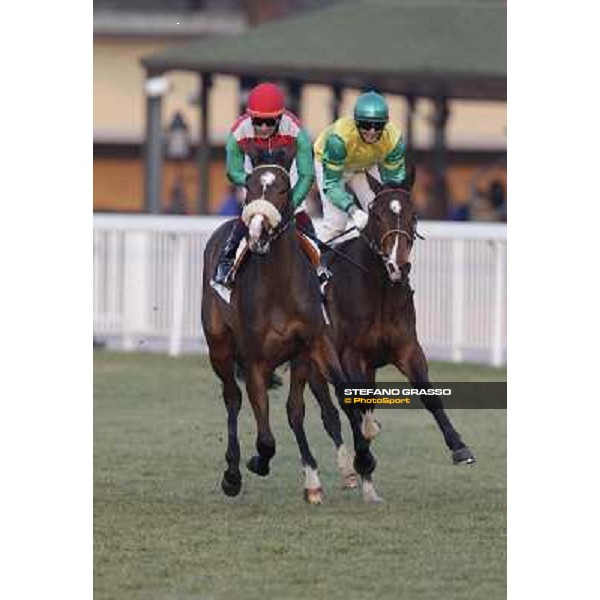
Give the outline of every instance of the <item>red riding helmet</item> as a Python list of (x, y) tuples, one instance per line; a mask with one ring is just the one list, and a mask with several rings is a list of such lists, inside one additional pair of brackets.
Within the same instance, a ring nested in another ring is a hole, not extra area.
[(271, 83), (262, 83), (253, 88), (248, 96), (247, 111), (251, 116), (268, 118), (269, 117), (278, 117), (284, 112), (285, 106), (285, 97), (281, 89), (277, 86)]

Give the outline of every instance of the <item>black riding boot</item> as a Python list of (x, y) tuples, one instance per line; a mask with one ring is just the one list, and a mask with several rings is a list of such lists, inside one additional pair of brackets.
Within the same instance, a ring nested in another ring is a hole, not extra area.
[(241, 219), (238, 219), (231, 231), (220, 254), (214, 279), (215, 283), (223, 285), (227, 285), (230, 274), (235, 262), (235, 258), (237, 249), (241, 240), (247, 232), (247, 228)]
[[(308, 238), (314, 241), (317, 237), (316, 231), (312, 220), (305, 210), (295, 214), (295, 223), (297, 228), (304, 233), (308, 234)], [(323, 263), (322, 257), (321, 261), (317, 268), (317, 274), (321, 288), (322, 293), (324, 293), (325, 286), (333, 274), (331, 272)]]

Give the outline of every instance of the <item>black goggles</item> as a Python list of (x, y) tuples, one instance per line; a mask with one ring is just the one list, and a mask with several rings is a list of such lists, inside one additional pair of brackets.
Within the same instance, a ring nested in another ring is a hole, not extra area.
[(258, 127), (265, 125), (269, 127), (273, 127), (276, 126), (279, 120), (278, 118), (266, 118), (254, 117), (251, 119), (253, 126)]
[(369, 131), (372, 129), (376, 131), (381, 131), (386, 127), (386, 122), (378, 121), (359, 120), (355, 122), (358, 128), (365, 131)]

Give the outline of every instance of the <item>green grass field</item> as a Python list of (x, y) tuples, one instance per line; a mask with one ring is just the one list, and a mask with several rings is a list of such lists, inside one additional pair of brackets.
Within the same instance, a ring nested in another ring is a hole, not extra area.
[[(278, 448), (269, 477), (262, 479), (243, 469), (243, 488), (238, 498), (226, 498), (220, 488), (226, 444), (226, 415), (217, 380), (204, 356), (169, 358), (165, 356), (101, 352), (95, 353), (94, 480), (94, 599), (204, 600), (365, 599), (500, 599), (506, 597), (506, 410), (457, 410), (450, 413), (454, 423), (479, 460), (476, 466), (453, 466), (438, 429), (426, 410), (387, 410), (378, 412), (384, 429), (373, 445), (379, 464), (374, 478), (384, 505), (365, 505), (356, 490), (342, 491), (333, 446), (322, 427), (314, 398), (307, 392), (307, 432), (327, 496), (323, 506), (311, 507), (302, 501), (302, 479), (295, 440), (287, 424), (284, 390), (271, 393), (271, 421)], [(433, 381), (504, 381), (507, 372), (480, 366), (432, 363), (429, 370)], [(243, 463), (254, 452), (255, 426), (245, 395), (239, 424)], [(379, 372), (379, 381), (401, 380), (392, 369)], [(346, 443), (352, 444), (346, 420), (342, 415)]]

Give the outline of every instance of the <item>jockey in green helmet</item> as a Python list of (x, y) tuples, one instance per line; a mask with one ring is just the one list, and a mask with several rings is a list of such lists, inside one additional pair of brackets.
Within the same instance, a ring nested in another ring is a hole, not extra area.
[[(368, 223), (368, 205), (374, 196), (367, 182), (365, 170), (384, 183), (403, 184), (406, 178), (405, 149), (400, 130), (389, 122), (389, 109), (385, 98), (377, 92), (371, 91), (360, 95), (355, 104), (353, 118), (343, 117), (326, 128), (318, 137), (314, 145), (316, 177), (323, 206), (323, 240), (327, 241), (344, 231), (349, 215), (361, 231)], [(356, 204), (354, 197), (344, 189), (346, 184), (352, 189), (360, 205)]]

